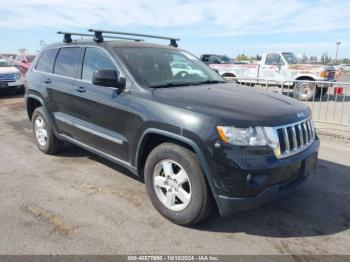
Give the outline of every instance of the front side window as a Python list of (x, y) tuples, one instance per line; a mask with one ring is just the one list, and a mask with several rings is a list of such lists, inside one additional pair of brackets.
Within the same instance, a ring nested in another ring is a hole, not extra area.
[(59, 49), (50, 49), (43, 51), (43, 52), (39, 59), (38, 63), (37, 63), (35, 68), (36, 70), (48, 73), (52, 73), (53, 71), (54, 63), (58, 50)]
[(109, 69), (116, 70), (115, 64), (113, 62), (107, 53), (101, 49), (97, 48), (91, 48), (87, 47), (85, 52), (82, 70), (82, 73), (81, 78), (84, 80), (88, 81), (92, 81), (93, 74), (96, 70), (105, 69)]
[(116, 47), (115, 49), (119, 56), (128, 67), (129, 71), (135, 78), (141, 86), (153, 88), (162, 87), (169, 87), (183, 85), (194, 85), (204, 83), (213, 84), (221, 82), (225, 82), (226, 81), (214, 71), (195, 57), (192, 55), (184, 51), (165, 48), (141, 47)]
[(54, 68), (54, 74), (55, 74), (67, 77), (75, 78), (77, 73), (78, 66), (80, 62), (80, 48), (78, 47), (72, 47), (70, 48), (61, 48), (57, 56)]
[(283, 60), (281, 58), (280, 54), (267, 54), (265, 64), (268, 65), (280, 65), (284, 64)]

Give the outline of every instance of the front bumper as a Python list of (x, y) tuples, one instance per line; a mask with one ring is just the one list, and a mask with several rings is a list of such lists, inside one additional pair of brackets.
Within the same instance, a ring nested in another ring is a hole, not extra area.
[[(228, 149), (224, 151), (226, 156), (226, 164), (221, 166), (219, 176), (215, 184), (221, 187), (214, 196), (221, 216), (227, 216), (240, 211), (255, 208), (265, 203), (278, 198), (292, 191), (307, 178), (314, 169), (316, 165), (319, 145), (318, 137), (311, 146), (305, 150), (293, 156), (283, 159), (277, 159), (267, 155), (267, 151), (260, 151), (261, 155), (256, 151), (252, 153), (241, 151), (239, 159), (233, 150)], [(254, 153), (254, 158), (251, 157)]]
[(0, 82), (0, 93), (16, 92), (24, 90), (24, 82), (21, 78), (20, 80), (12, 82)]
[(289, 181), (268, 187), (255, 197), (238, 198), (222, 196), (223, 195), (216, 195), (215, 198), (218, 205), (219, 212), (222, 217), (225, 217), (231, 215), (240, 211), (252, 209), (256, 208), (266, 203), (279, 198), (291, 192), (308, 177), (309, 173), (305, 175), (301, 175), (291, 181)]

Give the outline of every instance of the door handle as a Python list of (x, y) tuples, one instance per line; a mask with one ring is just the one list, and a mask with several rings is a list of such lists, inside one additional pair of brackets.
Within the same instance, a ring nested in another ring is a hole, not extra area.
[(81, 93), (87, 92), (85, 91), (87, 90), (83, 87), (76, 87), (75, 90)]
[(51, 79), (47, 79), (43, 81), (44, 83), (48, 84), (52, 83)]

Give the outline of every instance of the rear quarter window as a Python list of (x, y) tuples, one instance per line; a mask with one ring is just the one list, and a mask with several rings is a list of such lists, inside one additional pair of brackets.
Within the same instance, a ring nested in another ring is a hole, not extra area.
[(58, 50), (59, 49), (49, 49), (45, 51), (44, 51), (40, 57), (37, 64), (36, 65), (35, 69), (39, 71), (50, 73), (54, 72), (53, 71), (54, 63)]
[(80, 62), (81, 48), (77, 47), (70, 47), (68, 48), (62, 48), (60, 49), (55, 62), (54, 69), (54, 74), (55, 74), (68, 77), (75, 78), (77, 74), (77, 71), (80, 65)]

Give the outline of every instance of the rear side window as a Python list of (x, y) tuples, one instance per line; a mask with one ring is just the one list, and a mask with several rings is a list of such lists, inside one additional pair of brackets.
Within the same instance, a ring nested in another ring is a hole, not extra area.
[(55, 74), (63, 76), (75, 78), (78, 68), (80, 61), (80, 48), (78, 47), (74, 47), (70, 48), (61, 48), (57, 56), (54, 68), (54, 74)]
[(41, 56), (37, 64), (36, 65), (36, 70), (49, 73), (52, 73), (55, 59), (58, 49), (49, 49), (45, 51), (44, 51)]
[(88, 81), (92, 81), (93, 74), (96, 70), (105, 69), (110, 69), (117, 70), (113, 62), (109, 56), (106, 52), (98, 48), (91, 48), (87, 47), (86, 50), (83, 63), (82, 74), (81, 78), (84, 80)]

